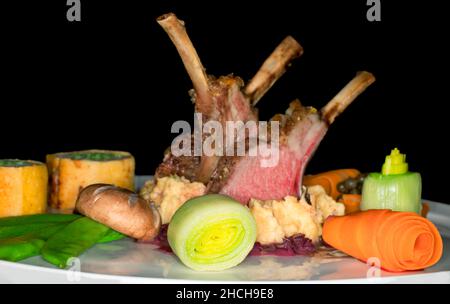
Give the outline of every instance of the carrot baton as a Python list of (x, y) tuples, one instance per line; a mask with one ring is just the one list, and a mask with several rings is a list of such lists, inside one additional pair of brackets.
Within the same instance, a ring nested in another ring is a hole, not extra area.
[(430, 210), (430, 206), (429, 203), (425, 202), (423, 202), (422, 205), (421, 215), (426, 218)]
[(433, 223), (418, 214), (411, 212), (399, 212), (388, 210), (369, 210), (353, 214), (339, 217), (329, 217), (325, 222), (323, 228), (323, 240), (330, 245), (358, 259), (366, 262), (370, 258), (378, 258), (383, 269), (395, 272), (424, 269), (437, 263), (442, 256), (443, 248), (442, 238)]
[(337, 202), (343, 203), (345, 207), (345, 215), (361, 211), (360, 210), (361, 196), (362, 195), (356, 194), (343, 194), (341, 198), (337, 200), (339, 201)]
[(322, 173), (314, 175), (308, 175), (304, 176), (303, 183), (306, 187), (307, 186), (321, 185), (327, 193), (331, 197), (336, 200), (341, 193), (339, 192), (337, 187), (339, 183), (344, 181), (349, 178), (355, 178), (360, 175), (359, 171), (355, 169), (338, 169), (340, 170), (335, 170)]

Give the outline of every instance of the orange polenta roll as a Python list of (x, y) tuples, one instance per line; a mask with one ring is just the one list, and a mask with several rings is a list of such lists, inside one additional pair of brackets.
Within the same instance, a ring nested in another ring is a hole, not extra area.
[(425, 269), (437, 263), (443, 254), (443, 241), (437, 229), (432, 222), (414, 212), (401, 212), (381, 209), (364, 211), (340, 217), (334, 216), (328, 218), (325, 222), (323, 228), (323, 240), (333, 247), (358, 259), (366, 262), (371, 258), (378, 258), (383, 269), (395, 272)]
[(47, 206), (47, 195), (48, 175), (47, 168), (44, 163), (29, 160), (3, 159), (0, 162), (0, 217), (15, 216), (37, 214), (46, 212)]
[(135, 162), (134, 158), (130, 153), (121, 151), (93, 150), (85, 150), (83, 151), (69, 152), (47, 155), (47, 164), (50, 176), (50, 207), (54, 210), (60, 211), (64, 213), (69, 213), (73, 211), (80, 190), (92, 184), (101, 183), (114, 185), (118, 187), (134, 190), (134, 178)]

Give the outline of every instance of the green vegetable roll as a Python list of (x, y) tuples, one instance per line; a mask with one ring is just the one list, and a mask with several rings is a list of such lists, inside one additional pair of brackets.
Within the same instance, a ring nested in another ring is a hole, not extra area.
[(422, 184), (420, 174), (415, 172), (409, 172), (405, 154), (401, 154), (396, 147), (386, 158), (385, 163), (383, 164), (381, 173), (375, 172), (368, 175), (363, 183), (361, 210), (380, 209), (390, 209), (396, 211), (405, 211), (414, 212), (420, 215), (422, 206), (421, 203), (421, 194)]

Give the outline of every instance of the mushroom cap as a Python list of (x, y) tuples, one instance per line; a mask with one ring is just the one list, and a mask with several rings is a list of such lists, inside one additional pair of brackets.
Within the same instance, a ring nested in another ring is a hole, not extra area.
[(76, 204), (76, 208), (80, 213), (117, 231), (133, 238), (141, 240), (151, 240), (159, 233), (161, 222), (159, 213), (154, 206), (130, 190), (107, 184), (93, 184), (81, 190)]

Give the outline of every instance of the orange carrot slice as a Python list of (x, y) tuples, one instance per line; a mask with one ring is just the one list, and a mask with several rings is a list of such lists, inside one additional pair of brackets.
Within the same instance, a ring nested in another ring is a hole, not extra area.
[(349, 178), (356, 178), (361, 173), (355, 169), (338, 169), (340, 170), (335, 170), (322, 173), (314, 175), (308, 175), (304, 176), (303, 181), (303, 185), (308, 186), (321, 185), (329, 196), (330, 196), (335, 200), (341, 194), (337, 189), (338, 184), (343, 181)]
[(357, 194), (343, 194), (341, 198), (338, 201), (344, 204), (345, 208), (345, 214), (351, 214), (360, 211), (361, 195)]
[(422, 208), (421, 215), (426, 218), (428, 213), (430, 209), (430, 207), (428, 203), (427, 202), (423, 202), (422, 204)]
[(366, 262), (370, 258), (378, 258), (383, 269), (395, 272), (424, 269), (437, 263), (442, 256), (443, 248), (442, 238), (433, 223), (418, 214), (410, 212), (399, 212), (388, 210), (368, 210), (340, 217), (336, 216), (329, 217), (325, 222), (323, 228), (323, 240), (328, 244), (358, 259)]

